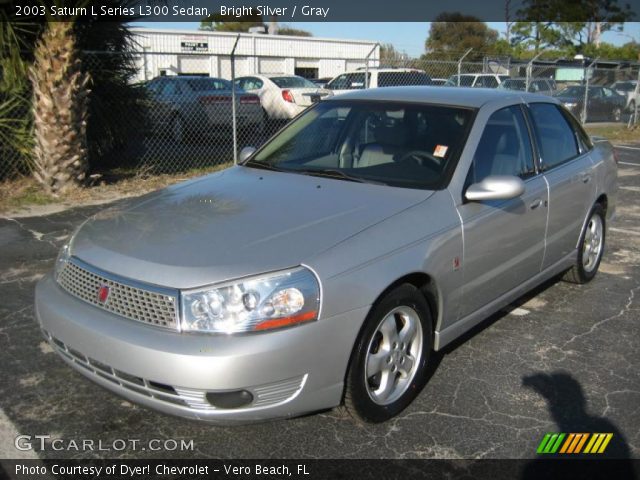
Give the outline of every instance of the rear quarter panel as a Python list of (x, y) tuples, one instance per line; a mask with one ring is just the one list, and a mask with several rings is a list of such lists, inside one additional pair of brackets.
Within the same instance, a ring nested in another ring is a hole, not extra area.
[(597, 137), (593, 137), (594, 148), (590, 155), (594, 166), (596, 181), (596, 199), (603, 195), (607, 196), (607, 224), (615, 218), (615, 214), (617, 202), (618, 180), (618, 170), (614, 155), (614, 149), (611, 143), (605, 139)]

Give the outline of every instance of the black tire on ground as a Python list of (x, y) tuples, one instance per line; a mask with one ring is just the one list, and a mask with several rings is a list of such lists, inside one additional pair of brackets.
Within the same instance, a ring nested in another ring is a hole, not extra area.
[(622, 119), (622, 108), (618, 107), (615, 107), (612, 112), (612, 118), (614, 122), (620, 122)]
[[(571, 283), (584, 284), (592, 280), (595, 276), (598, 270), (603, 254), (605, 247), (606, 226), (605, 221), (605, 211), (602, 205), (597, 202), (591, 211), (588, 219), (581, 233), (576, 261), (573, 267), (565, 273), (563, 279)], [(595, 256), (587, 244), (592, 240), (594, 230), (598, 230), (598, 221), (600, 224), (600, 231), (599, 235), (601, 240), (600, 246)], [(591, 255), (592, 260), (588, 261), (587, 255)]]
[[(344, 410), (353, 418), (358, 421), (373, 423), (383, 422), (397, 415), (415, 399), (428, 381), (427, 367), (432, 349), (433, 337), (432, 319), (429, 306), (423, 294), (412, 284), (403, 284), (388, 293), (373, 306), (366, 319), (352, 353), (345, 382), (344, 401)], [(367, 360), (371, 358), (371, 354), (384, 355), (385, 360), (380, 363), (388, 373), (387, 379), (393, 378), (393, 385), (399, 385), (403, 382), (403, 387), (395, 390), (397, 397), (390, 395), (387, 402), (374, 401), (376, 376), (381, 383), (376, 388), (382, 387), (382, 373), (368, 377)], [(396, 342), (387, 341), (380, 327), (390, 321), (396, 325), (398, 335), (397, 349), (394, 350)], [(421, 337), (405, 337), (401, 335), (402, 329), (409, 325), (419, 326)], [(404, 311), (417, 314), (410, 323)], [(414, 365), (409, 374), (403, 368), (410, 364)], [(400, 313), (390, 315), (394, 310)], [(418, 361), (410, 362), (411, 358)]]

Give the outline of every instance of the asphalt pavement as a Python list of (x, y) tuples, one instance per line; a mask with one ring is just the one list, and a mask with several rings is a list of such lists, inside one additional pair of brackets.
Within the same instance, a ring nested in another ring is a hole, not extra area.
[[(48, 216), (0, 220), (0, 458), (36, 455), (42, 458), (131, 457), (296, 458), (532, 458), (546, 432), (614, 432), (608, 452), (618, 457), (640, 457), (640, 147), (618, 147), (620, 183), (618, 217), (610, 227), (605, 254), (598, 276), (588, 285), (580, 286), (553, 280), (470, 332), (434, 360), (432, 379), (416, 401), (400, 416), (382, 425), (359, 425), (334, 410), (298, 418), (245, 426), (219, 427), (164, 415), (135, 405), (105, 391), (66, 366), (43, 340), (34, 317), (33, 299), (35, 282), (51, 269), (58, 250), (75, 226), (105, 206), (77, 208)], [(32, 443), (36, 450), (25, 452), (14, 448), (15, 436), (24, 435), (21, 446)]]

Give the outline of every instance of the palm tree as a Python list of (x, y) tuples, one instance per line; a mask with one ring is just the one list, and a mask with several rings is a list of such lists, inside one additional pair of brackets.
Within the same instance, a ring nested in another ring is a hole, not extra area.
[(55, 195), (84, 180), (88, 167), (87, 157), (86, 136), (89, 75), (82, 70), (74, 32), (74, 24), (70, 21), (53, 21), (48, 23), (35, 49), (35, 60), (30, 72), (33, 94), (34, 138), (35, 142), (34, 155), (34, 176), (47, 192)]
[(19, 173), (28, 173), (31, 165), (32, 139), (31, 131), (32, 123), (32, 118), (30, 114), (30, 87), (27, 74), (32, 58), (31, 53), (41, 25), (23, 21), (9, 21), (10, 17), (7, 5), (1, 5), (0, 10), (0, 162), (0, 179)]

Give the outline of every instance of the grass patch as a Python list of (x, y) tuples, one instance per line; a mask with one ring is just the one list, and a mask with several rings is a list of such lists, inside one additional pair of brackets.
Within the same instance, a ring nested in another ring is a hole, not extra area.
[(89, 186), (79, 187), (75, 186), (56, 197), (44, 193), (40, 186), (34, 179), (27, 177), (22, 177), (12, 180), (0, 182), (0, 214), (9, 215), (19, 213), (25, 213), (47, 205), (60, 205), (64, 207), (71, 207), (113, 201), (119, 198), (138, 196), (198, 176), (203, 175), (227, 168), (232, 165), (229, 163), (215, 166), (194, 168), (184, 172), (167, 174), (155, 174), (151, 171), (147, 170), (116, 168), (93, 176), (89, 179)]
[(626, 142), (636, 143), (640, 142), (640, 126), (636, 126), (632, 128), (628, 128), (625, 124), (617, 124), (613, 125), (609, 125), (585, 126), (585, 129), (589, 135), (592, 135), (604, 137), (613, 143)]

